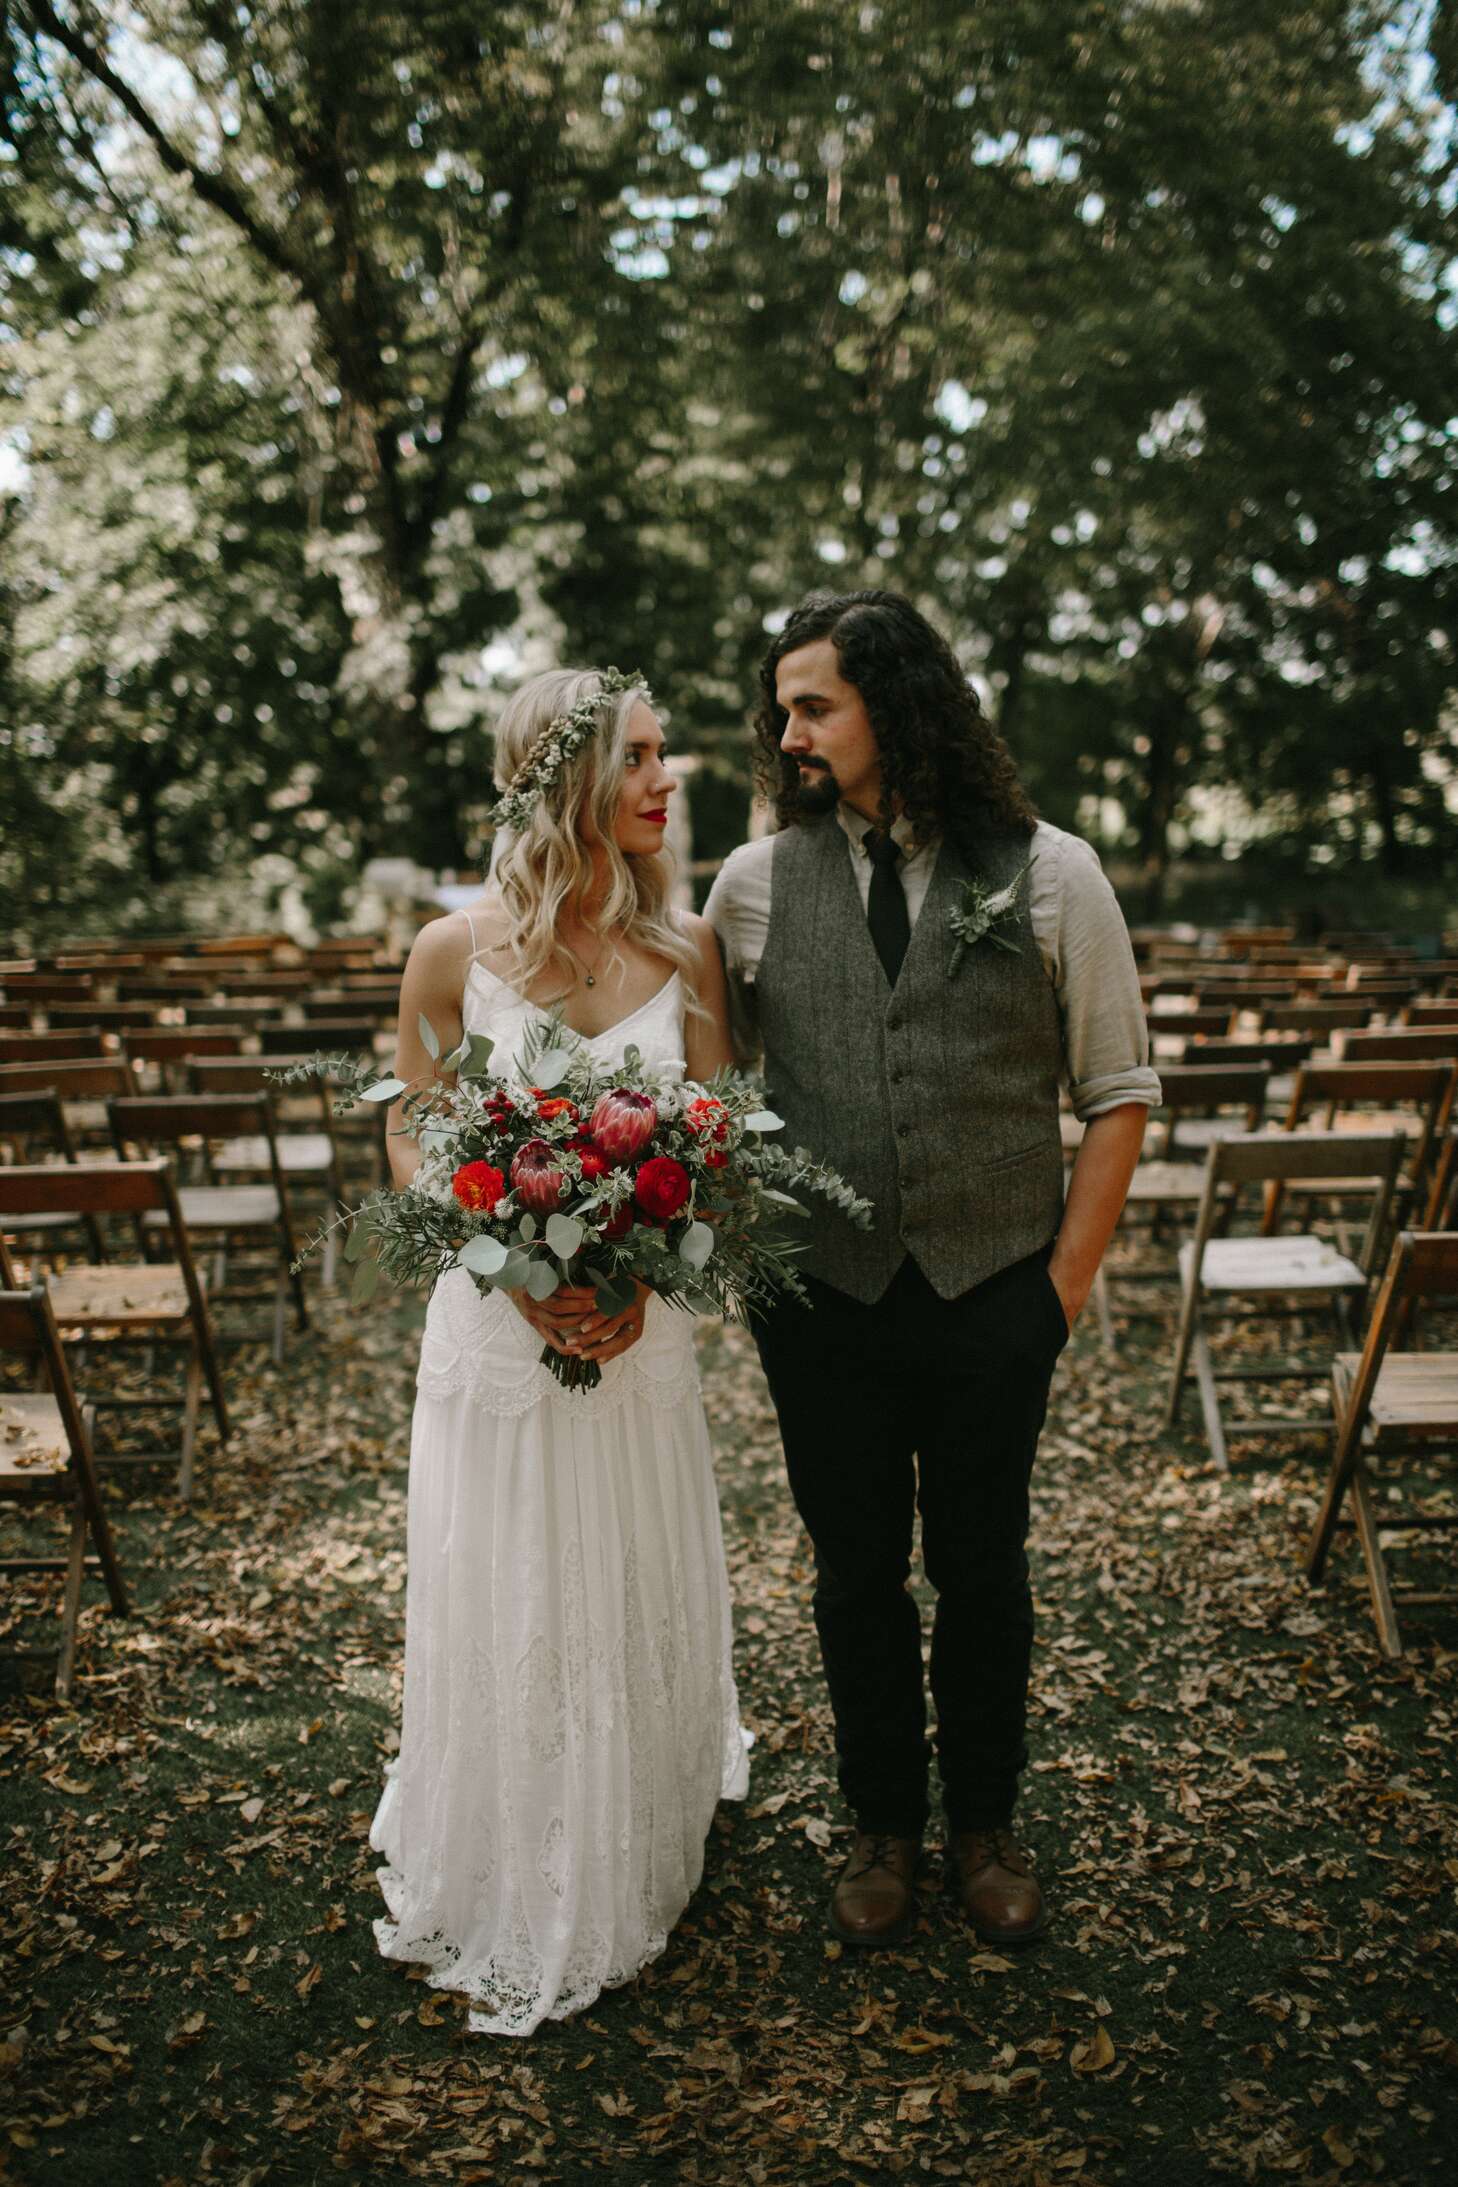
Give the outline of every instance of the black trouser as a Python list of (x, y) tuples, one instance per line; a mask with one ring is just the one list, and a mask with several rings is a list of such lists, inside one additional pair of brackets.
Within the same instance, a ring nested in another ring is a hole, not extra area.
[(926, 1823), (928, 1760), (919, 1614), (908, 1587), (915, 1503), (921, 1512), (923, 1564), (937, 1597), (929, 1674), (937, 1713), (936, 1746), (949, 1828), (984, 1828), (1009, 1821), (1026, 1752), (1024, 1730), (1033, 1623), (1026, 1545), (1030, 1475), (1054, 1366), (1069, 1333), (1042, 1249), (951, 1300), (942, 1300), (909, 1257), (880, 1301), (867, 1306), (808, 1276), (809, 1308), (783, 1296), (756, 1327), (760, 1352), (780, 1421), (791, 1490), (815, 1550), (814, 1613), (835, 1720), (840, 1787), (860, 1829), (918, 1836)]

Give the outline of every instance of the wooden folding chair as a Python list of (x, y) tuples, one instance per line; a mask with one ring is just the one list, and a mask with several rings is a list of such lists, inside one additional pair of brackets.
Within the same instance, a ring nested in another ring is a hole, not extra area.
[[(17, 1556), (0, 1559), (0, 1569), (11, 1571), (65, 1571), (61, 1613), (61, 1640), (56, 1662), (55, 1694), (58, 1701), (70, 1699), (83, 1578), (98, 1572), (104, 1578), (114, 1613), (124, 1616), (130, 1612), (126, 1589), (98, 1485), (92, 1451), (90, 1411), (80, 1404), (69, 1373), (51, 1303), (42, 1284), (25, 1291), (0, 1290), (0, 1353), (19, 1356), (45, 1388), (23, 1392), (0, 1388), (0, 1499), (27, 1507), (56, 1503), (70, 1508), (69, 1546), (65, 1556)], [(88, 1536), (96, 1547), (88, 1553)]]
[[(322, 1194), (330, 1213), (337, 1211), (344, 1198), (329, 1091), (324, 1075), (315, 1072), (288, 1097), (275, 1088), (266, 1073), (283, 1059), (229, 1058), (193, 1058), (189, 1073), (193, 1091), (198, 1094), (258, 1094), (273, 1100), (276, 1122), (276, 1153), (280, 1175), (291, 1193), (300, 1188)], [(270, 1146), (261, 1134), (225, 1140), (212, 1148), (212, 1166), (219, 1179), (271, 1175)], [(337, 1233), (330, 1229), (325, 1242), (322, 1281), (327, 1285), (334, 1281)]]
[[(1218, 1466), (1229, 1471), (1227, 1429), (1220, 1410), (1217, 1383), (1326, 1379), (1329, 1362), (1314, 1366), (1289, 1358), (1215, 1367), (1203, 1311), (1234, 1319), (1330, 1308), (1342, 1333), (1350, 1336), (1352, 1304), (1366, 1293), (1403, 1156), (1404, 1141), (1396, 1133), (1363, 1138), (1343, 1133), (1290, 1134), (1270, 1131), (1217, 1142), (1210, 1148), (1194, 1237), (1180, 1247), (1178, 1258), (1183, 1289), (1180, 1321), (1163, 1425), (1175, 1427), (1192, 1353), (1207, 1440)], [(1213, 1236), (1230, 1194), (1248, 1184), (1334, 1175), (1374, 1178), (1377, 1188), (1362, 1250), (1356, 1262), (1314, 1234), (1283, 1237)], [(1244, 1436), (1311, 1432), (1311, 1417), (1264, 1415), (1230, 1422), (1230, 1432)]]
[[(1325, 1130), (1345, 1129), (1367, 1134), (1396, 1130), (1403, 1135), (1407, 1149), (1394, 1200), (1393, 1220), (1400, 1224), (1416, 1206), (1420, 1208), (1430, 1189), (1435, 1146), (1453, 1108), (1458, 1067), (1443, 1061), (1309, 1063), (1298, 1073), (1285, 1119), (1285, 1129), (1297, 1133), (1318, 1119)], [(1296, 1181), (1288, 1188), (1297, 1196), (1338, 1202), (1373, 1190), (1370, 1178), (1330, 1178), (1318, 1182)], [(1268, 1186), (1263, 1233), (1274, 1236), (1287, 1186), (1279, 1179)]]
[[(0, 1150), (10, 1162), (27, 1166), (56, 1161), (75, 1164), (78, 1154), (62, 1104), (53, 1092), (0, 1093)], [(83, 1231), (92, 1260), (104, 1261), (108, 1256), (100, 1227), (93, 1213), (36, 1212), (27, 1217), (9, 1217), (10, 1227), (23, 1244), (29, 1238), (39, 1242)]]
[(1335, 1036), (1341, 1059), (1348, 1062), (1384, 1062), (1438, 1060), (1458, 1062), (1458, 1026), (1446, 1028), (1437, 1026), (1407, 1027), (1392, 1026), (1371, 1030), (1352, 1031)]
[[(271, 1098), (267, 1095), (186, 1095), (113, 1100), (109, 1105), (114, 1141), (119, 1158), (125, 1160), (135, 1150), (181, 1149), (196, 1140), (204, 1182), (180, 1182), (177, 1193), (182, 1216), (195, 1250), (210, 1251), (217, 1257), (213, 1297), (258, 1297), (256, 1289), (224, 1289), (227, 1257), (238, 1240), (264, 1246), (274, 1264), (272, 1354), (276, 1364), (282, 1364), (287, 1298), (292, 1289), (298, 1329), (308, 1328), (302, 1277), (293, 1267), (296, 1251), (279, 1154)], [(214, 1158), (218, 1144), (246, 1136), (264, 1142), (268, 1182), (242, 1185), (217, 1182)], [(144, 1227), (158, 1227), (161, 1216), (146, 1217)]]
[(21, 1064), (56, 1061), (102, 1060), (115, 1053), (106, 1046), (107, 1036), (98, 1030), (70, 1032), (0, 1032), (0, 1064)]
[(1404, 1027), (1416, 1030), (1458, 1029), (1458, 1000), (1415, 1001), (1409, 1004), (1404, 1011)]
[(150, 1391), (139, 1395), (89, 1394), (96, 1411), (182, 1409), (181, 1443), (178, 1452), (102, 1454), (102, 1466), (178, 1464), (182, 1501), (191, 1496), (197, 1427), (204, 1381), (222, 1441), (230, 1435), (225, 1393), (200, 1271), (196, 1268), (168, 1162), (149, 1161), (103, 1165), (0, 1166), (0, 1228), (9, 1217), (47, 1209), (159, 1219), (171, 1249), (171, 1260), (72, 1266), (47, 1278), (46, 1286), (59, 1328), (91, 1347), (175, 1345), (186, 1347), (185, 1386), (181, 1398)]
[(130, 1067), (122, 1056), (98, 1060), (52, 1061), (0, 1064), (0, 1094), (52, 1092), (59, 1097), (78, 1148), (102, 1140), (110, 1144), (110, 1127), (106, 1104), (110, 1098), (133, 1096), (137, 1091)]
[(1454, 1604), (1458, 1592), (1393, 1591), (1385, 1564), (1381, 1538), (1384, 1530), (1442, 1531), (1458, 1526), (1458, 1510), (1378, 1509), (1369, 1461), (1424, 1441), (1458, 1444), (1458, 1352), (1397, 1351), (1398, 1325), (1418, 1303), (1458, 1297), (1458, 1233), (1403, 1233), (1395, 1244), (1361, 1353), (1339, 1353), (1332, 1367), (1332, 1400), (1337, 1422), (1332, 1463), (1318, 1517), (1308, 1545), (1305, 1574), (1311, 1584), (1320, 1584), (1346, 1496), (1351, 1497), (1382, 1654), (1395, 1659), (1402, 1651), (1395, 1604)]
[[(123, 1046), (141, 1092), (156, 1090), (169, 1094), (184, 1090), (187, 1081), (187, 1066), (193, 1057), (227, 1057), (242, 1054), (247, 1031), (240, 1025), (205, 1027), (191, 1026), (144, 1029), (123, 1034)], [(148, 1084), (141, 1084), (145, 1072)]]

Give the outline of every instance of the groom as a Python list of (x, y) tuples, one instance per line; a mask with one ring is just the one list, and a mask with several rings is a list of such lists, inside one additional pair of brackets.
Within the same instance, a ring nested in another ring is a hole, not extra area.
[[(1157, 1088), (1127, 930), (1093, 852), (1079, 840), (1036, 820), (1006, 747), (985, 720), (948, 644), (906, 599), (884, 590), (807, 597), (791, 614), (763, 664), (757, 755), (780, 831), (730, 854), (709, 896), (745, 1055), (759, 1053), (788, 1146), (805, 1145), (876, 1205), (869, 1233), (817, 1204), (800, 1268), (811, 1303), (781, 1299), (757, 1329), (796, 1504), (815, 1550), (814, 1613), (834, 1716), (840, 1787), (856, 1821), (853, 1849), (834, 1887), (829, 1926), (849, 1944), (889, 1944), (909, 1929), (929, 1789), (920, 1618), (908, 1589), (914, 1510), (920, 1508), (924, 1570), (937, 1596), (929, 1662), (950, 1877), (980, 1938), (1005, 1945), (1027, 1942), (1046, 1925), (1041, 1889), (1011, 1824), (1021, 1768), (1033, 1621), (1027, 1557), (1030, 1476), (1053, 1371), (1119, 1215)], [(1063, 1080), (1086, 1127), (1065, 1202), (1058, 1094)]]

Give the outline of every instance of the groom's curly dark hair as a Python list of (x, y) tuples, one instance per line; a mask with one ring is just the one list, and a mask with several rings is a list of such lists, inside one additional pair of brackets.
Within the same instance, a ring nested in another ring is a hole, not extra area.
[(801, 820), (798, 768), (779, 748), (787, 716), (776, 697), (776, 670), (787, 654), (825, 637), (834, 642), (841, 675), (857, 689), (866, 707), (881, 762), (885, 820), (897, 804), (920, 839), (943, 831), (965, 842), (989, 826), (1028, 836), (1038, 820), (1004, 740), (988, 721), (949, 645), (909, 600), (890, 590), (868, 589), (844, 594), (814, 593), (801, 600), (777, 634), (762, 664), (760, 706), (754, 723), (756, 772), (781, 828)]

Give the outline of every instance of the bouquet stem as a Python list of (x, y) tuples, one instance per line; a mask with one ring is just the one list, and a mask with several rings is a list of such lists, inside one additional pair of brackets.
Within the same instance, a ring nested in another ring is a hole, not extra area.
[(541, 1363), (548, 1367), (560, 1384), (568, 1390), (593, 1390), (600, 1384), (602, 1377), (601, 1368), (597, 1361), (563, 1354), (549, 1344), (544, 1346), (541, 1356)]

